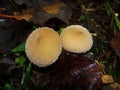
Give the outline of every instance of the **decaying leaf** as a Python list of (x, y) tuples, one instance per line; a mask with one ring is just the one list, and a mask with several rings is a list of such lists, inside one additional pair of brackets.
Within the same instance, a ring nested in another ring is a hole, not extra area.
[(3, 53), (8, 53), (6, 52), (11, 51), (11, 49), (15, 48), (20, 42), (24, 42), (26, 40), (24, 40), (26, 36), (28, 31), (29, 31), (32, 26), (33, 25), (27, 22), (22, 20), (22, 21), (13, 20), (3, 19), (1, 20), (5, 20), (3, 21), (1, 21), (0, 24), (0, 52)]
[(110, 75), (103, 75), (102, 78), (102, 80), (104, 84), (113, 83), (114, 81), (113, 77)]
[[(95, 61), (90, 60), (83, 55), (70, 53), (66, 52), (62, 52), (62, 55), (60, 56), (58, 61), (52, 65), (50, 71), (51, 71), (50, 75), (50, 79), (48, 83), (48, 85), (46, 85), (47, 89), (45, 90), (56, 90), (54, 89), (58, 88), (58, 90), (101, 90), (102, 84), (103, 84), (101, 79), (102, 75), (101, 69), (100, 68), (97, 63), (93, 62)], [(41, 86), (41, 83), (40, 84)]]
[(58, 14), (58, 13), (61, 7), (62, 8), (64, 5), (64, 3), (59, 3), (57, 4), (45, 6), (42, 8), (44, 12), (45, 11), (46, 13), (53, 14)]
[(15, 18), (17, 20), (25, 20), (29, 22), (33, 17), (32, 13), (33, 13), (34, 10), (31, 9), (33, 8), (22, 11), (22, 13), (18, 12), (14, 12), (14, 15), (12, 15), (0, 14), (1, 17), (10, 18)]
[(112, 83), (114, 84), (110, 84), (110, 86), (112, 89), (113, 90), (120, 90), (120, 84), (116, 83)]
[(111, 85), (106, 85), (104, 86), (103, 86), (102, 90), (111, 90), (113, 89), (109, 86)]
[[(42, 25), (47, 21), (52, 18), (57, 18), (65, 22), (65, 23), (69, 23), (69, 20), (72, 14), (72, 10), (74, 6), (74, 4), (70, 3), (72, 4), (68, 3), (69, 4), (64, 3), (60, 0), (51, 0), (53, 1), (45, 0), (36, 0), (38, 1), (30, 0), (31, 1), (26, 0), (22, 1), (24, 0), (16, 0), (15, 2), (21, 5), (24, 4), (28, 7), (26, 8), (29, 9), (32, 7), (34, 10), (34, 12), (27, 14), (29, 13), (25, 13), (21, 16), (23, 17), (19, 17), (20, 19), (22, 18), (23, 19), (33, 22), (33, 23)], [(26, 17), (29, 17), (27, 20)], [(19, 18), (17, 17), (19, 16), (17, 16), (15, 17)]]
[(72, 13), (72, 9), (70, 5), (68, 5), (64, 4), (63, 7), (58, 10), (56, 9), (57, 10), (53, 9), (49, 8), (51, 9), (45, 11), (45, 7), (43, 11), (43, 8), (42, 11), (38, 11), (32, 15), (36, 18), (32, 18), (32, 20), (31, 21), (38, 24), (42, 25), (49, 20), (53, 18), (57, 18), (66, 23), (69, 23), (69, 19), (70, 19)]
[(106, 85), (101, 89), (104, 90), (120, 90), (120, 84), (119, 84), (115, 82), (116, 83), (108, 84), (110, 85)]
[(8, 75), (12, 73), (13, 69), (17, 68), (16, 67), (15, 64), (11, 59), (7, 58), (2, 58), (0, 61), (0, 75)]
[(112, 48), (119, 57), (120, 57), (120, 32), (119, 32), (110, 40), (110, 44)]
[(28, 22), (32, 22), (36, 24), (43, 25), (44, 25), (44, 23), (53, 18), (57, 18), (66, 23), (69, 23), (69, 21), (72, 15), (73, 9), (73, 7), (76, 5), (72, 3), (65, 3), (60, 0), (55, 0), (51, 1), (47, 0), (37, 0), (39, 1), (29, 0), (31, 1), (26, 0), (22, 1), (16, 0), (15, 2), (21, 5), (24, 4), (26, 5), (26, 8), (23, 10), (19, 12), (18, 10), (16, 13), (16, 11), (12, 14), (14, 15), (0, 14), (0, 17), (11, 18), (15, 18), (17, 20), (23, 20), (23, 19), (27, 21)]
[(34, 10), (35, 9), (31, 8), (29, 9), (28, 9), (22, 12), (23, 13), (15, 12), (14, 15), (15, 19), (20, 20), (25, 20), (29, 22), (33, 17), (32, 12), (33, 14)]

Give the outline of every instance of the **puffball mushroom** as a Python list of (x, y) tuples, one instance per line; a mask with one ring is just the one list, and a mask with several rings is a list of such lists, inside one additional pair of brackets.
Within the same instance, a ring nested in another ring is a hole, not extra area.
[(61, 39), (63, 47), (65, 50), (75, 53), (84, 53), (91, 49), (93, 42), (92, 36), (91, 35), (87, 29), (82, 26), (78, 25), (72, 25), (67, 27), (62, 31), (62, 32), (60, 36), (61, 36)]
[(43, 27), (39, 28), (33, 31), (29, 36), (26, 41), (25, 50), (27, 56), (32, 63), (40, 67), (45, 67), (50, 65), (54, 63), (58, 58), (61, 53), (62, 49), (61, 41), (59, 36), (58, 33), (51, 28), (46, 27)]

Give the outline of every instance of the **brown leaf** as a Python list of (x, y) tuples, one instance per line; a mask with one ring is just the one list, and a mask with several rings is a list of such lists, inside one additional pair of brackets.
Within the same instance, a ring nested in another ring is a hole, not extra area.
[(55, 0), (51, 1), (47, 0), (41, 0), (35, 1), (29, 0), (31, 1), (27, 0), (21, 1), (18, 0), (14, 2), (21, 4), (20, 5), (24, 4), (26, 5), (26, 9), (22, 10), (24, 11), (18, 12), (14, 12), (14, 14), (12, 15), (0, 14), (1, 17), (10, 18), (15, 18), (17, 20), (23, 20), (23, 19), (27, 21), (28, 22), (32, 22), (36, 24), (43, 25), (48, 21), (53, 18), (56, 18), (66, 23), (69, 23), (69, 21), (72, 15), (73, 9), (73, 7), (76, 5), (72, 3), (67, 3), (67, 4), (59, 0)]
[(113, 77), (110, 75), (103, 75), (102, 78), (103, 83), (108, 84), (109, 83), (113, 83), (114, 81)]
[(109, 86), (111, 85), (106, 85), (104, 86), (103, 86), (102, 90), (111, 90), (113, 89)]
[(113, 83), (106, 85), (101, 89), (103, 90), (120, 90), (120, 84), (119, 84), (115, 82), (116, 83)]
[(33, 17), (32, 13), (34, 12), (34, 9), (32, 8), (29, 9), (23, 10), (22, 13), (18, 12), (14, 12), (14, 15), (0, 14), (0, 17), (11, 18), (13, 18), (17, 20), (26, 20), (28, 23)]
[[(53, 71), (50, 74), (50, 80), (48, 85), (46, 86), (50, 89), (48, 90), (55, 90), (53, 89), (58, 88), (60, 90), (100, 90), (100, 89), (102, 86), (102, 81), (101, 79), (102, 73), (100, 68), (94, 61), (90, 60), (83, 55), (79, 54), (75, 54), (66, 52), (62, 52), (62, 54), (59, 58), (58, 61), (51, 66), (52, 67), (50, 71)], [(80, 89), (76, 89), (77, 86), (77, 88), (79, 87)]]
[[(30, 16), (31, 20), (30, 21), (36, 24), (43, 25), (49, 20), (53, 18), (57, 18), (66, 23), (69, 23), (69, 21), (71, 17), (73, 10), (74, 5), (75, 7), (74, 3), (67, 3), (67, 4), (63, 2), (60, 0), (36, 0), (38, 1), (30, 0), (15, 0), (15, 2), (21, 5), (24, 4), (26, 5), (27, 9), (30, 9), (31, 7), (34, 8), (35, 11), (34, 12), (30, 14), (28, 14), (26, 16), (26, 14), (21, 17), (25, 19), (26, 20), (30, 20), (25, 18), (28, 16), (29, 18)], [(31, 19), (31, 17), (30, 15), (32, 14), (33, 17)], [(19, 17), (20, 19), (22, 18), (20, 17)]]
[(112, 48), (119, 57), (120, 57), (120, 32), (119, 32), (110, 40), (110, 44)]
[(61, 9), (64, 5), (64, 3), (58, 3), (56, 4), (45, 6), (42, 8), (44, 12), (51, 14), (58, 14), (60, 10), (60, 7)]
[(20, 20), (25, 20), (29, 22), (33, 17), (32, 13), (34, 13), (34, 9), (32, 8), (31, 8), (24, 10), (22, 13), (16, 12), (14, 14), (15, 19)]
[[(7, 72), (12, 72), (10, 71), (11, 69), (10, 69), (11, 67), (15, 66), (15, 63), (10, 59), (9, 58), (2, 58), (2, 59), (0, 59), (0, 75), (4, 75), (7, 74)], [(9, 71), (8, 71), (9, 70)]]
[(60, 8), (57, 12), (57, 8), (56, 10), (54, 9), (50, 11), (51, 10), (46, 10), (46, 13), (42, 8), (42, 11), (38, 10), (33, 14), (34, 18), (31, 20), (32, 22), (37, 24), (44, 25), (44, 23), (53, 18), (57, 18), (66, 23), (69, 23), (69, 20), (72, 14), (72, 7), (73, 6), (64, 4), (62, 8)]
[(6, 54), (7, 53), (11, 52), (11, 50), (17, 46), (19, 44), (25, 41), (26, 41), (27, 33), (28, 35), (30, 31), (31, 32), (32, 29), (31, 29), (33, 25), (33, 24), (27, 22), (23, 20), (22, 21), (12, 20), (2, 19), (4, 20), (0, 22), (0, 53)]
[(112, 89), (113, 90), (120, 90), (120, 84), (116, 83), (112, 83), (114, 84), (110, 84), (110, 86)]

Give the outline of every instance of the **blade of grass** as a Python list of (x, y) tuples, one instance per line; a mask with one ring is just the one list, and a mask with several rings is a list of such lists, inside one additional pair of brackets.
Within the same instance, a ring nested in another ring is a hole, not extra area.
[(20, 90), (33, 90), (32, 87), (34, 87), (33, 82), (31, 78), (31, 64), (30, 62), (26, 68), (26, 70), (23, 74), (23, 77), (22, 77)]
[(7, 83), (5, 83), (4, 88), (4, 90), (15, 90), (13, 86), (11, 84)]
[[(104, 8), (105, 8), (108, 15), (109, 16), (113, 15), (111, 14), (114, 13), (114, 12), (108, 0), (107, 2), (103, 4)], [(114, 15), (112, 18), (114, 19), (115, 23), (115, 24), (120, 31), (120, 21), (118, 17), (119, 16)]]
[(114, 20), (118, 29), (120, 30), (120, 22), (118, 16), (115, 15), (114, 18)]
[(57, 30), (57, 32), (60, 36), (61, 32), (65, 29), (64, 28), (60, 28), (62, 29)]
[(111, 16), (113, 11), (109, 2), (108, 0), (107, 2), (103, 3), (104, 8), (105, 8), (108, 15), (109, 16)]
[(26, 58), (22, 56), (19, 56), (15, 58), (15, 63), (17, 64), (21, 67), (25, 66), (24, 65), (24, 61), (25, 63)]
[(15, 53), (25, 51), (25, 42), (22, 43), (15, 48), (14, 49), (13, 48), (11, 52)]

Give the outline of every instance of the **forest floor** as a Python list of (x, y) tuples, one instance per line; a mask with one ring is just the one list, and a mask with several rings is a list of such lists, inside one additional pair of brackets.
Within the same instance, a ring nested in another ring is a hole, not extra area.
[[(32, 0), (0, 0), (0, 90), (45, 90), (45, 88), (50, 79), (49, 80), (49, 75), (50, 71), (46, 68), (40, 68), (30, 63), (28, 58), (26, 57), (25, 50), (25, 42), (29, 34), (35, 29), (39, 27), (45, 26), (53, 28), (58, 32), (63, 28), (64, 28), (70, 25), (81, 25), (87, 28), (91, 33), (93, 37), (94, 41), (92, 49), (88, 52), (83, 55), (88, 58), (88, 59), (98, 63), (104, 75), (109, 75), (113, 77), (114, 78), (113, 82), (120, 83), (120, 28), (120, 1), (118, 0), (73, 0), (75, 1), (69, 0), (55, 0), (51, 1), (47, 0), (36, 0), (38, 1)], [(103, 90), (120, 90), (120, 86), (119, 85), (119, 89), (104, 89), (103, 87)], [(108, 83), (102, 86), (104, 87), (109, 84), (109, 80), (108, 79)], [(97, 89), (91, 89), (89, 88), (85, 90), (99, 90)], [(78, 88), (74, 90), (83, 90), (82, 88)], [(54, 90), (65, 90), (63, 89), (59, 89), (59, 87)], [(49, 89), (52, 90), (54, 89)]]

